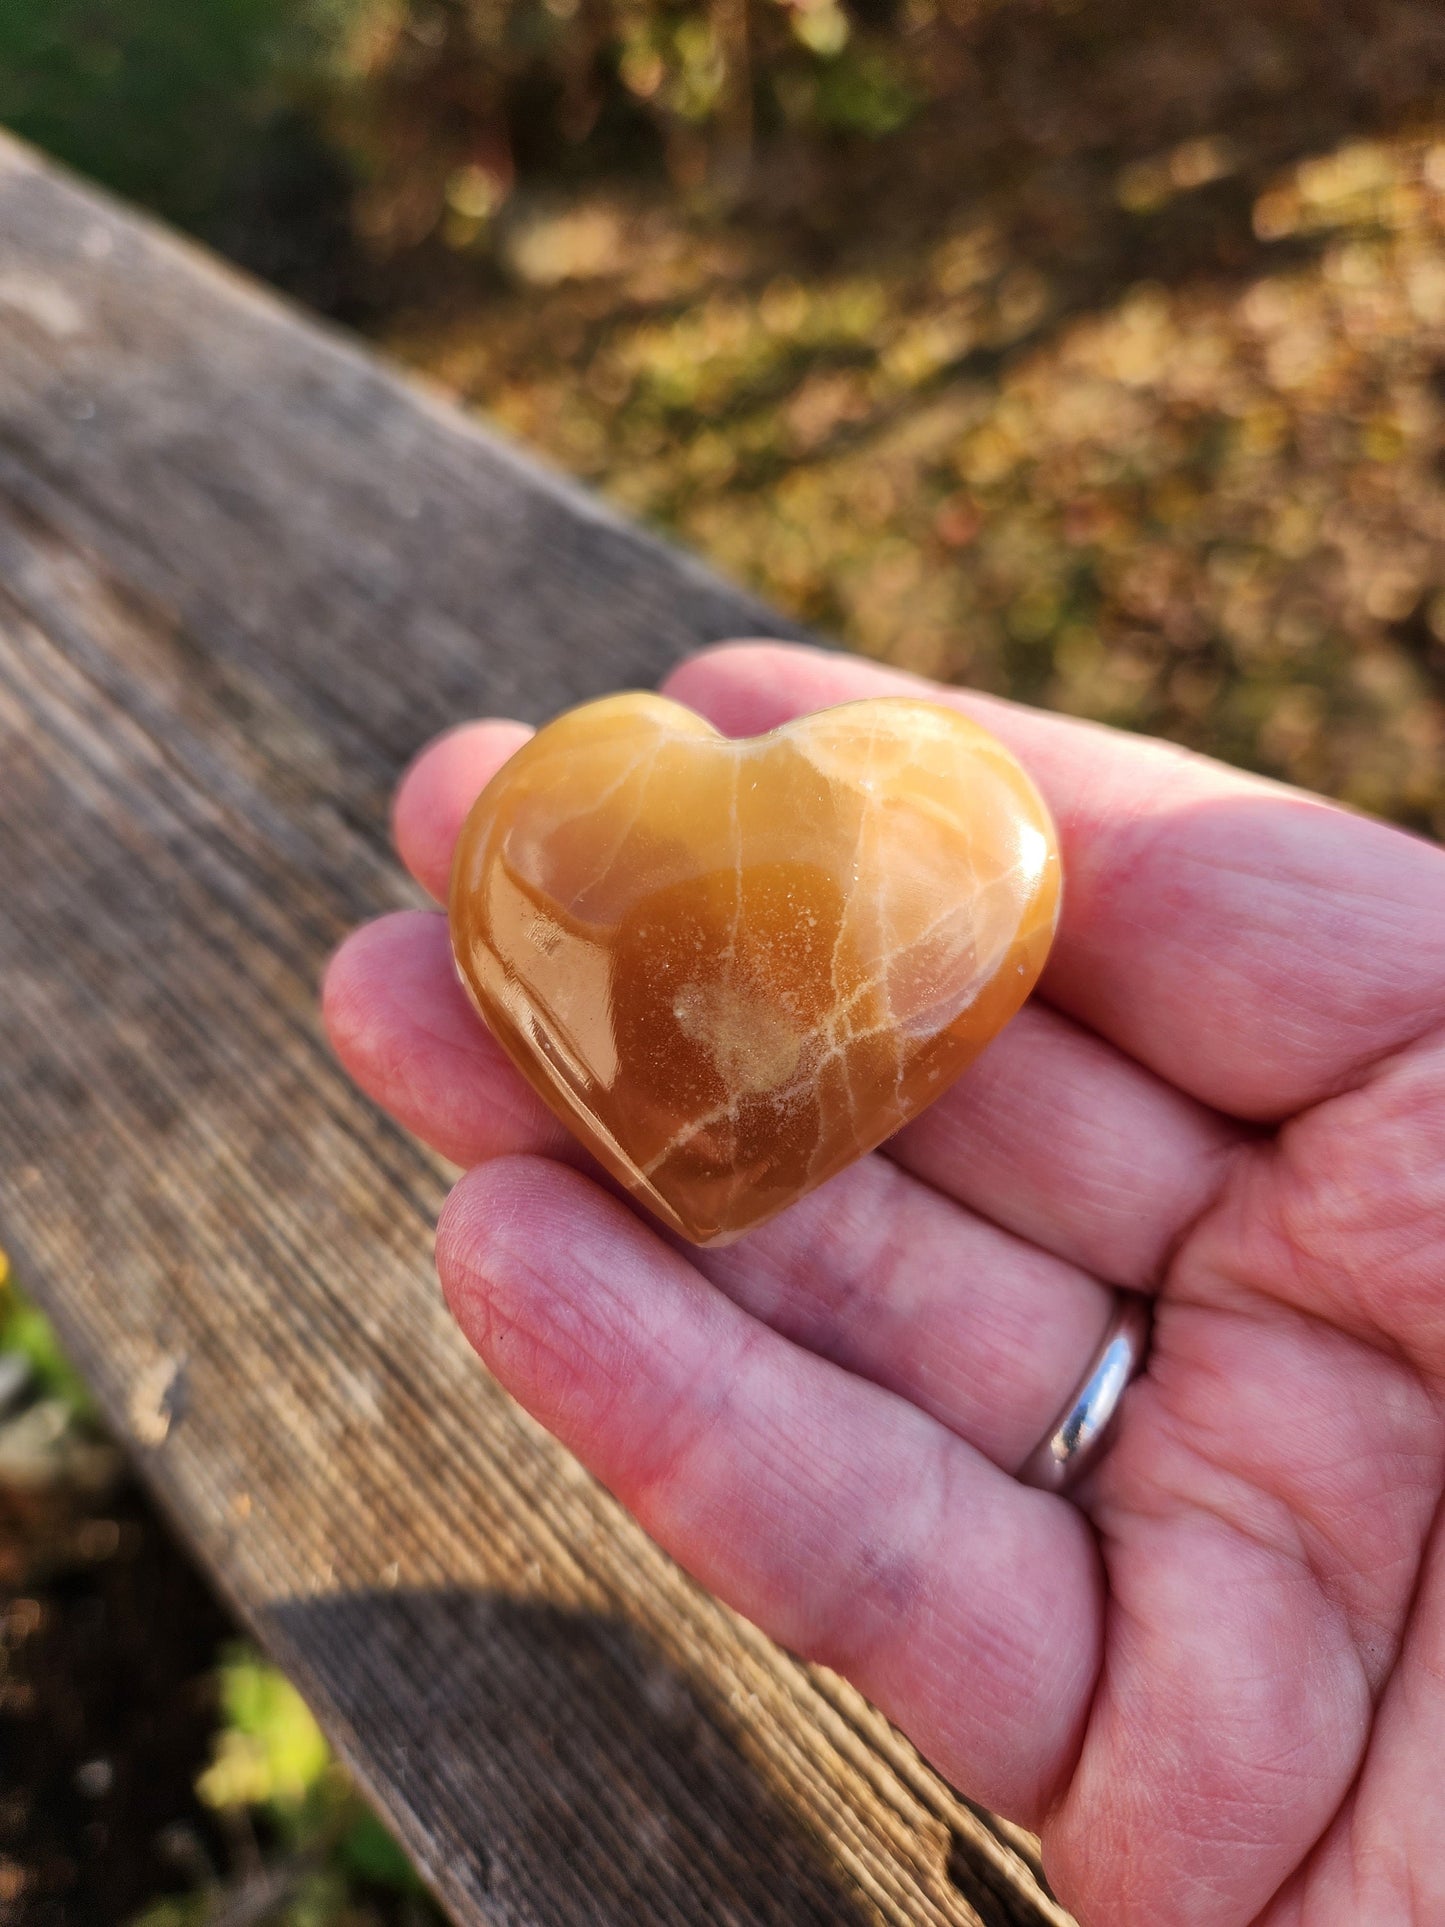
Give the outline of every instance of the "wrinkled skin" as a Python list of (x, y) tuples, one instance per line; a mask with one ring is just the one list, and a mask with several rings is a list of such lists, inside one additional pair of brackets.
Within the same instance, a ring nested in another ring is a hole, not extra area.
[[(334, 1045), (364, 1089), (466, 1171), (439, 1226), (436, 1262), (460, 1326), (502, 1383), (593, 1470), (692, 1573), (782, 1641), (855, 1680), (965, 1793), (1039, 1829), (1058, 1895), (1091, 1927), (1293, 1927), (1445, 1922), (1445, 1548), (1436, 1523), (1445, 1468), (1445, 854), (1421, 841), (1173, 750), (975, 696), (943, 693), (1007, 740), (1043, 788), (1061, 828), (1066, 880), (1064, 923), (1039, 996), (946, 1097), (888, 1146), (735, 1247), (703, 1253), (673, 1245), (603, 1185), (494, 1046), (454, 982), (442, 916), (402, 913), (356, 932), (332, 962), (324, 1002)], [(1011, 1475), (1057, 1411), (1104, 1326), (1115, 1285), (1154, 1297), (1153, 1354), (1126, 1398), (1115, 1449), (1071, 1501), (1022, 1489)], [(813, 707), (919, 685), (862, 663), (776, 645), (735, 645), (694, 659), (666, 687), (730, 733), (753, 733)], [(483, 722), (447, 735), (412, 766), (396, 801), (397, 844), (420, 882), (441, 897), (459, 821), (524, 730)]]

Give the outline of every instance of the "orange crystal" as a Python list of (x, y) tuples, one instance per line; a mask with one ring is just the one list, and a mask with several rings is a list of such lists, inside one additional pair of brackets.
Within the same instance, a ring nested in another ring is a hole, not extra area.
[(524, 1075), (606, 1168), (668, 1224), (696, 1243), (721, 1243), (762, 1222), (867, 1152), (938, 1096), (1021, 1006), (1041, 971), (1057, 920), (1061, 871), (1053, 825), (1033, 784), (1002, 743), (951, 709), (905, 697), (861, 701), (805, 717), (760, 738), (728, 740), (689, 710), (653, 694), (624, 694), (579, 706), (544, 728), (501, 769), (473, 805), (458, 842), (450, 895), (451, 940), (461, 979), (482, 1016)]

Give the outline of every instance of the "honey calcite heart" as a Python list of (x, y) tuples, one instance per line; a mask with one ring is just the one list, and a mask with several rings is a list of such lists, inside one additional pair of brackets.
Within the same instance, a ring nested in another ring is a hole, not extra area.
[(696, 1243), (723, 1242), (768, 1218), (872, 1148), (939, 1095), (1020, 1007), (1040, 973), (1056, 924), (1061, 874), (1052, 822), (1028, 776), (996, 738), (949, 709), (904, 697), (861, 701), (806, 717), (759, 738), (728, 740), (689, 710), (653, 694), (623, 694), (577, 707), (543, 729), (503, 767), (474, 804), (460, 836), (451, 883), (450, 924), (457, 969), (479, 1012), (531, 1084), (604, 1164), (662, 1219)]

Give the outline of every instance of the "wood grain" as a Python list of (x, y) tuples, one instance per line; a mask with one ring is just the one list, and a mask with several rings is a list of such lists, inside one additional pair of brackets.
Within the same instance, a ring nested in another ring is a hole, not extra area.
[(359, 918), (411, 900), (384, 840), (387, 797), (401, 764), (441, 725), (483, 711), (537, 717), (601, 689), (646, 683), (704, 639), (788, 627), (209, 259), (81, 188), (15, 145), (0, 145), (0, 1235), (168, 1508), (236, 1607), (293, 1676), (459, 1922), (576, 1924), (1064, 1922), (1034, 1879), (1027, 1839), (972, 1812), (849, 1688), (790, 1659), (695, 1588), (491, 1382), (452, 1331), (430, 1273), (429, 1232), (448, 1174), (358, 1097), (329, 1059), (317, 1025), (316, 979), (329, 947)]

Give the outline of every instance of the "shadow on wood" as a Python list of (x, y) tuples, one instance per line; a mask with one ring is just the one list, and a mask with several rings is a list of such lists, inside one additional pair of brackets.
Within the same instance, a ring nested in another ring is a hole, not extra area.
[[(416, 1809), (477, 1815), (475, 1836), (413, 1842), (435, 1861), (426, 1871), (445, 1890), (463, 1889), (508, 1921), (541, 1920), (528, 1899), (545, 1890), (599, 1927), (690, 1926), (715, 1920), (848, 1927), (872, 1918), (839, 1883), (838, 1862), (766, 1783), (766, 1732), (747, 1733), (748, 1697), (732, 1705), (718, 1692), (701, 1704), (696, 1677), (688, 1678), (635, 1627), (615, 1618), (458, 1589), (359, 1592), (277, 1605), (268, 1616), (281, 1648), (293, 1642), (325, 1670), (345, 1674), (348, 1701), (373, 1700), (364, 1767), (383, 1771)], [(724, 1905), (703, 1869), (727, 1866), (732, 1888)]]

